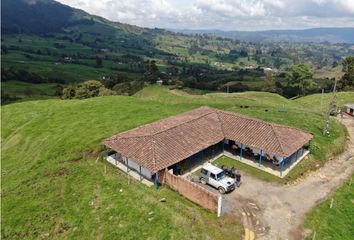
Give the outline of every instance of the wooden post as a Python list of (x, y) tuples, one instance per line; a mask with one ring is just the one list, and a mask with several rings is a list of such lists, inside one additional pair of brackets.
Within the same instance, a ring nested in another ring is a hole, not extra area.
[(243, 152), (243, 144), (241, 144), (240, 155), (240, 160), (242, 160)]

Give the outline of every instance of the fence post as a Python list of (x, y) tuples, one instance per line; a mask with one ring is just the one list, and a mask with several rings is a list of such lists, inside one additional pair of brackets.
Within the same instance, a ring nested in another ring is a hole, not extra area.
[(217, 213), (217, 217), (220, 217), (222, 212), (222, 197), (220, 194), (218, 197), (218, 206)]

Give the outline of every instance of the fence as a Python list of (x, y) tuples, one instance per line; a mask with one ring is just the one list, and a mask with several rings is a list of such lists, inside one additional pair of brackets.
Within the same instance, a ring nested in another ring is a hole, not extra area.
[(219, 195), (209, 191), (206, 189), (186, 179), (172, 174), (165, 170), (163, 182), (171, 188), (179, 193), (191, 201), (197, 204), (210, 211), (215, 212), (220, 216), (221, 212), (221, 198)]

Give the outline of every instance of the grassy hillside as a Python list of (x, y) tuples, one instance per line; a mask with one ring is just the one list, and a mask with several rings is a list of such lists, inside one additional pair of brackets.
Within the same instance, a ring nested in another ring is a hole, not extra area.
[[(305, 63), (309, 64), (321, 74), (316, 74), (315, 84), (308, 93), (314, 93), (321, 89), (330, 90), (333, 83), (326, 77), (340, 76), (340, 65), (343, 57), (353, 55), (354, 51), (351, 45), (343, 44), (332, 45), (327, 43), (315, 44), (262, 44), (242, 42), (209, 34), (201, 35), (185, 35), (171, 32), (160, 29), (148, 29), (121, 23), (116, 23), (97, 16), (91, 15), (81, 10), (72, 8), (51, 0), (5, 0), (2, 5), (4, 9), (1, 26), (2, 30), (1, 43), (2, 81), (21, 81), (35, 83), (56, 83), (64, 85), (94, 79), (113, 78), (119, 73), (123, 73), (128, 76), (121, 81), (128, 82), (139, 80), (154, 83), (159, 78), (174, 85), (211, 91), (224, 91), (237, 92), (253, 90), (260, 91), (266, 86), (264, 68), (271, 68), (277, 70), (274, 79), (277, 83), (277, 89), (271, 89), (288, 97), (294, 97), (297, 93), (287, 88), (283, 72), (292, 64)], [(148, 61), (154, 61), (159, 69), (149, 77), (150, 73)]]
[[(316, 231), (316, 239), (332, 239), (351, 240), (354, 235), (354, 227), (353, 223), (354, 215), (354, 208), (353, 204), (354, 200), (354, 189), (353, 184), (350, 179), (337, 190), (327, 199), (319, 205), (310, 213), (306, 219), (305, 223), (305, 227), (310, 229), (314, 232), (307, 238), (311, 240)], [(333, 197), (333, 206), (331, 210), (330, 208), (331, 200)], [(354, 174), (352, 178), (353, 181)]]
[[(132, 181), (129, 185), (126, 176), (101, 160), (95, 161), (102, 148), (100, 140), (119, 132), (203, 105), (234, 111), (285, 124), (295, 126), (314, 133), (315, 137), (313, 141), (316, 147), (311, 158), (298, 165), (289, 176), (288, 180), (298, 177), (306, 170), (313, 168), (315, 164), (324, 162), (325, 155), (344, 141), (345, 130), (336, 122), (331, 123), (333, 133), (327, 139), (321, 135), (322, 123), (322, 116), (312, 111), (316, 106), (303, 108), (302, 104), (284, 98), (274, 94), (252, 92), (239, 94), (211, 94), (198, 96), (188, 95), (182, 92), (172, 92), (162, 87), (149, 87), (140, 92), (134, 97), (113, 96), (109, 97), (100, 97), (84, 100), (59, 100), (55, 99), (14, 103), (2, 107), (2, 193), (2, 239), (72, 238), (81, 239), (95, 238), (116, 239), (231, 239), (240, 238), (242, 234), (241, 226), (235, 218), (225, 217), (218, 219), (212, 214), (196, 206), (174, 192), (164, 187), (157, 191)], [(354, 94), (342, 95), (353, 100)], [(158, 202), (161, 197), (167, 198), (165, 203)], [(286, 106), (288, 112), (278, 112)], [(107, 164), (107, 173), (103, 170)]]

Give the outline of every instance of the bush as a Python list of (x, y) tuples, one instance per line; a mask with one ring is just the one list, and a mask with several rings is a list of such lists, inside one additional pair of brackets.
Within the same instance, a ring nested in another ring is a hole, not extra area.
[(99, 90), (99, 96), (105, 96), (116, 95), (116, 92), (111, 90), (104, 87), (101, 87)]
[(103, 88), (104, 86), (101, 82), (94, 80), (90, 80), (82, 83), (78, 86), (76, 91), (75, 98), (82, 99), (86, 98), (95, 97), (99, 95), (100, 88)]
[(104, 87), (104, 86), (101, 82), (94, 80), (90, 80), (82, 83), (77, 86), (69, 86), (63, 89), (62, 96), (63, 99), (74, 99), (72, 98), (80, 99), (84, 99), (98, 96), (102, 96), (115, 95), (116, 93)]
[(65, 99), (71, 99), (75, 98), (76, 92), (76, 87), (71, 85), (67, 87), (62, 90), (62, 98)]
[(131, 82), (126, 82), (117, 84), (112, 88), (117, 94), (122, 95), (132, 95), (134, 94), (138, 91), (142, 89), (144, 85), (144, 83), (140, 81), (133, 81)]

